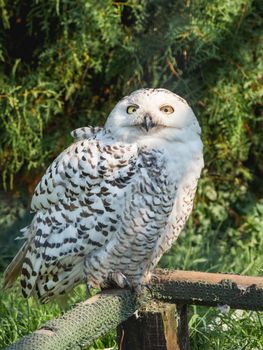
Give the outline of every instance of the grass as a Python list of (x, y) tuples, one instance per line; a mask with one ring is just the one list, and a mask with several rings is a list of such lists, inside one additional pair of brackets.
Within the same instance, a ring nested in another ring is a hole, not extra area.
[[(63, 312), (65, 312), (70, 309), (74, 305), (86, 298), (85, 293), (85, 289), (81, 286), (75, 289), (68, 299), (67, 299), (62, 303), (52, 302), (43, 306), (32, 299), (26, 300), (20, 296), (19, 285), (18, 283), (12, 292), (0, 291), (0, 349), (4, 349), (5, 347), (38, 328), (44, 323), (58, 316)], [(116, 345), (115, 337), (115, 333), (111, 333), (104, 338), (97, 340), (94, 345), (88, 348), (89, 350), (98, 349), (104, 349), (104, 347), (112, 347)]]
[[(162, 267), (211, 271), (232, 272), (250, 275), (258, 275), (262, 274), (263, 258), (263, 202), (252, 197), (246, 195), (234, 209), (239, 217), (238, 222), (234, 222), (224, 213), (230, 208), (224, 208), (213, 202), (211, 208), (206, 207), (200, 202), (197, 206), (186, 228), (170, 251), (162, 258), (160, 263)], [(190, 306), (189, 321), (192, 350), (258, 350), (263, 349), (263, 313), (237, 310), (226, 311), (221, 309)], [(31, 300), (26, 301), (20, 296), (18, 285), (14, 290), (6, 292), (0, 290), (0, 349), (4, 348), (21, 337), (36, 329), (42, 324), (70, 308), (76, 303), (85, 298), (85, 289), (79, 286), (62, 307), (55, 302), (47, 305), (39, 305)], [(16, 205), (11, 202), (8, 209), (9, 217), (5, 216), (7, 221), (2, 223), (2, 231), (0, 241), (3, 252), (0, 262), (2, 269), (16, 249), (18, 244), (13, 238), (16, 234), (17, 227), (22, 227), (26, 220), (25, 213), (22, 209), (23, 205), (14, 199)], [(97, 340), (88, 350), (109, 348), (116, 349), (115, 335), (113, 331), (102, 339)], [(11, 225), (8, 221), (12, 222), (15, 216), (17, 220)], [(0, 211), (7, 210), (5, 205)], [(16, 213), (20, 210), (20, 216)]]

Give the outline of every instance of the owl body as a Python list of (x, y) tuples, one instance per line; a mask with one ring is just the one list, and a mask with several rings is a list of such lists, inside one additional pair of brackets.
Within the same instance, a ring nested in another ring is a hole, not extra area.
[(31, 207), (36, 213), (31, 223), (23, 232), (26, 241), (8, 268), (5, 275), (6, 286), (10, 286), (20, 272), (23, 296), (35, 295), (43, 302), (47, 302), (52, 297), (66, 293), (79, 283), (85, 282), (92, 287), (102, 286), (113, 280), (120, 288), (128, 284), (136, 289), (149, 280), (151, 272), (163, 254), (177, 238), (191, 212), (198, 179), (203, 166), (202, 147), (198, 122), (188, 104), (178, 96), (164, 89), (142, 89), (126, 97), (118, 103), (109, 116), (104, 128), (80, 128), (73, 132), (76, 142), (58, 156), (48, 169), (36, 189), (32, 201)]

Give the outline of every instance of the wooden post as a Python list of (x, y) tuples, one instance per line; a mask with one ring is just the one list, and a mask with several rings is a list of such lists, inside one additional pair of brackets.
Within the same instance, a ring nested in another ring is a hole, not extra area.
[(187, 310), (187, 305), (185, 304), (178, 304), (176, 305), (177, 313), (177, 342), (178, 344), (176, 350), (190, 350), (190, 342), (188, 325)]
[(138, 311), (138, 312), (127, 320), (121, 323), (117, 328), (118, 349), (121, 350), (190, 350), (187, 317), (187, 305), (178, 306), (171, 304), (151, 301), (147, 306), (147, 309)]

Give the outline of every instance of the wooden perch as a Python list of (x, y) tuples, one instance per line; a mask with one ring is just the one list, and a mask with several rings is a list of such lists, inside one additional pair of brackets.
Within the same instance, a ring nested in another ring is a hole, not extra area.
[(263, 277), (244, 276), (231, 274), (212, 273), (189, 271), (175, 270), (165, 270), (159, 269), (155, 271), (156, 276), (154, 281), (153, 296), (160, 300), (174, 303), (193, 304), (209, 306), (228, 305), (232, 308), (237, 309), (242, 309), (263, 311)]
[[(135, 296), (130, 290), (117, 290), (106, 291), (99, 294), (78, 305), (60, 317), (48, 322), (38, 330), (20, 340), (5, 350), (53, 350), (80, 349), (85, 345), (90, 345), (98, 338), (115, 328), (122, 322), (127, 319), (135, 312), (138, 307)], [(195, 304), (211, 306), (224, 305), (226, 304), (233, 308), (247, 309), (252, 310), (263, 310), (263, 278), (259, 277), (252, 277), (228, 274), (219, 274), (188, 271), (169, 271), (159, 269), (155, 271), (155, 275), (152, 280), (152, 297), (165, 302), (179, 304)]]
[(98, 338), (115, 328), (120, 323), (132, 315), (136, 309), (134, 296), (130, 291), (117, 289), (103, 292), (81, 303), (60, 317), (52, 320), (48, 322), (38, 330), (20, 340), (6, 349), (11, 350), (55, 350), (80, 349), (85, 345), (89, 345)]

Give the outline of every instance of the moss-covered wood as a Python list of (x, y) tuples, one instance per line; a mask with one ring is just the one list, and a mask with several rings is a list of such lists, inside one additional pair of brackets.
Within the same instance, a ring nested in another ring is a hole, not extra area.
[(178, 303), (204, 305), (209, 306), (228, 305), (232, 308), (254, 310), (263, 310), (263, 277), (245, 276), (231, 274), (199, 272), (191, 271), (171, 271), (173, 270), (156, 270), (155, 280), (156, 279), (153, 290), (153, 296), (158, 299)]
[[(138, 302), (132, 292), (127, 290), (112, 290), (110, 291), (101, 293), (80, 304), (62, 316), (47, 323), (40, 329), (32, 334), (22, 339), (15, 344), (9, 347), (8, 350), (53, 350), (80, 349), (82, 345), (90, 344), (96, 339), (116, 327), (122, 322), (127, 319), (140, 307), (145, 308), (147, 304), (147, 299), (149, 295)], [(151, 297), (167, 302), (174, 303), (212, 305), (214, 306), (227, 304), (233, 308), (257, 310), (263, 310), (263, 278), (225, 274), (218, 274), (188, 271), (168, 271), (157, 269), (152, 281), (151, 292)]]
[(13, 345), (8, 348), (8, 350), (55, 350), (80, 349), (85, 345), (91, 344), (95, 340), (105, 334), (133, 314), (136, 308), (134, 295), (130, 291), (122, 290), (113, 290), (108, 292), (104, 292), (91, 298), (84, 302), (79, 304), (71, 310), (60, 317), (47, 322), (44, 326), (30, 335), (23, 338)]

